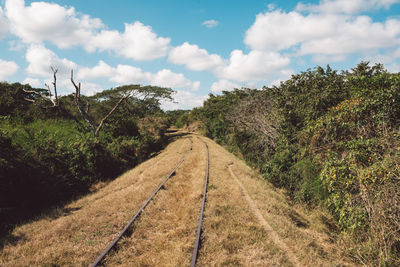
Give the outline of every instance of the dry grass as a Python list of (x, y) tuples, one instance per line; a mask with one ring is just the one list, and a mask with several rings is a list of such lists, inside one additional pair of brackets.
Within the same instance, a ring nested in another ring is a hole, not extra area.
[(134, 224), (134, 230), (131, 236), (125, 238), (117, 250), (106, 259), (106, 264), (112, 266), (122, 265), (129, 266), (189, 266), (195, 239), (198, 218), (201, 205), (202, 189), (204, 183), (206, 156), (205, 151), (205, 146), (197, 140), (194, 140), (193, 147), (193, 153), (190, 153), (174, 177), (167, 182), (165, 190), (161, 191), (146, 209), (140, 218), (138, 222)]
[[(228, 173), (228, 166), (231, 165), (232, 170), (240, 181), (256, 207), (266, 221), (272, 228), (286, 248), (292, 252), (300, 262), (301, 266), (355, 266), (346, 256), (341, 247), (341, 240), (335, 235), (335, 225), (329, 215), (321, 211), (310, 211), (300, 206), (293, 207), (285, 195), (266, 181), (257, 173), (240, 160), (212, 141), (207, 141), (212, 152), (211, 159), (219, 161), (214, 163), (219, 165), (219, 171), (210, 175), (211, 183), (219, 183), (223, 187), (230, 185), (229, 203), (235, 202), (235, 206), (242, 202), (242, 209), (249, 212), (251, 207), (245, 203), (245, 198), (239, 194), (240, 186)], [(263, 263), (259, 260), (247, 258), (240, 261), (235, 252), (232, 256), (227, 252), (222, 255), (219, 247), (228, 241), (229, 233), (235, 232), (235, 226), (213, 215), (217, 211), (222, 203), (229, 204), (222, 199), (226, 196), (225, 192), (220, 195), (215, 191), (215, 194), (218, 199), (214, 201), (209, 195), (209, 203), (206, 209), (207, 226), (205, 230), (206, 236), (202, 253), (201, 261), (204, 265), (208, 265), (209, 261), (214, 261), (213, 265), (221, 265), (236, 259), (235, 265), (250, 266), (262, 265), (267, 266), (274, 265), (267, 261)], [(287, 252), (273, 241), (272, 247), (275, 254), (270, 256), (278, 265), (292, 265), (287, 258)], [(273, 235), (265, 234), (258, 243), (264, 244), (274, 239)], [(214, 228), (221, 223), (226, 236), (221, 237), (221, 233), (214, 234)], [(224, 256), (220, 260), (214, 260), (218, 256)], [(217, 190), (223, 190), (216, 185)], [(257, 223), (257, 228), (261, 224)], [(258, 229), (262, 232), (266, 230)]]
[(239, 187), (232, 179), (227, 169), (227, 164), (233, 160), (237, 160), (235, 157), (213, 142), (207, 140), (210, 150), (210, 179), (205, 212), (205, 218), (203, 224), (203, 238), (198, 260), (198, 266), (291, 266), (284, 253), (278, 249), (275, 245), (268, 237), (268, 233), (258, 221), (256, 217), (251, 213)]
[(98, 191), (83, 198), (71, 204), (37, 220), (15, 228), (12, 233), (13, 241), (5, 245), (0, 255), (0, 266), (72, 265), (77, 266), (86, 266), (94, 260), (123, 227), (165, 176), (171, 171), (189, 147), (190, 143), (187, 139), (181, 139), (167, 146), (164, 152), (126, 173)]
[[(338, 245), (339, 241), (333, 232), (334, 226), (328, 216), (321, 212), (310, 212), (300, 207), (292, 207), (283, 193), (276, 190), (243, 162), (212, 141), (204, 138), (208, 143), (210, 150), (210, 176), (203, 228), (202, 243), (199, 253), (198, 266), (294, 266), (297, 258), (301, 266), (348, 266), (348, 260), (344, 258)], [(0, 253), (0, 266), (86, 266), (94, 260), (123, 227), (161, 181), (177, 163), (189, 147), (189, 142), (185, 137), (171, 144), (158, 156), (149, 160), (93, 193), (51, 214), (15, 228), (12, 239)], [(195, 238), (204, 182), (206, 150), (203, 143), (193, 137), (193, 150), (179, 169), (144, 211), (138, 221), (134, 223), (132, 233), (121, 240), (116, 250), (106, 257), (105, 261), (108, 265), (141, 266), (185, 266), (190, 265)], [(229, 172), (228, 165), (239, 181), (239, 184)]]
[(281, 239), (279, 236), (270, 225), (264, 218), (257, 206), (253, 200), (249, 195), (246, 189), (243, 185), (239, 179), (232, 170), (231, 165), (228, 166), (231, 176), (239, 186), (244, 196), (251, 211), (257, 218), (258, 222), (262, 225), (264, 229), (268, 234), (270, 238), (279, 249), (285, 253), (288, 259), (292, 265), (297, 266), (301, 266), (296, 256), (292, 251)]

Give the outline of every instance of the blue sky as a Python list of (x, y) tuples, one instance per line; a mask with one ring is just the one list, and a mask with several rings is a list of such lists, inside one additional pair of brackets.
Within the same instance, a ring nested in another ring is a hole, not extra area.
[(209, 93), (217, 94), (224, 90), (243, 87), (260, 88), (264, 85), (271, 86), (289, 78), (291, 74), (297, 73), (319, 65), (324, 66), (328, 64), (335, 69), (347, 69), (353, 67), (362, 60), (383, 63), (388, 70), (394, 72), (400, 71), (400, 0), (324, 0), (316, 1), (210, 0), (171, 0), (165, 1), (145, 0), (76, 0), (46, 1), (0, 0), (0, 81), (28, 83), (35, 87), (43, 87), (52, 77), (50, 66), (58, 68), (58, 86), (63, 94), (72, 92), (73, 88), (68, 79), (70, 70), (74, 68), (75, 80), (83, 82), (82, 92), (89, 95), (99, 91), (123, 84), (149, 84), (168, 87), (176, 90), (176, 103), (166, 103), (162, 106), (167, 109), (188, 108), (201, 105)]

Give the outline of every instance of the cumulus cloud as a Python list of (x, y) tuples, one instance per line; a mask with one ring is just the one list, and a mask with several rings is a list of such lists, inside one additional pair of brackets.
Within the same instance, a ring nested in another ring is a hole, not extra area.
[(143, 83), (164, 87), (175, 88), (189, 88), (195, 90), (199, 88), (201, 82), (197, 81), (193, 82), (188, 79), (182, 74), (173, 72), (167, 69), (163, 69), (157, 72), (158, 73), (145, 72), (140, 68), (128, 65), (117, 65), (117, 67), (112, 67), (103, 61), (100, 61), (95, 67), (91, 68), (84, 67), (79, 70), (77, 75), (80, 79), (84, 79), (107, 78), (111, 81), (121, 84), (134, 83), (144, 84)]
[(172, 63), (185, 65), (186, 68), (197, 71), (208, 70), (212, 71), (216, 76), (223, 80), (244, 81), (257, 80), (266, 80), (283, 70), (287, 68), (290, 62), (289, 58), (274, 52), (267, 52), (255, 50), (250, 51), (248, 54), (244, 54), (241, 50), (236, 50), (232, 51), (229, 60), (225, 60), (216, 54), (210, 54), (204, 49), (199, 48), (197, 45), (193, 45), (186, 42), (180, 46), (173, 48), (168, 55), (168, 60)]
[(274, 52), (265, 52), (254, 50), (250, 51), (248, 54), (244, 54), (241, 50), (235, 50), (231, 52), (229, 64), (217, 71), (217, 75), (221, 78), (236, 81), (267, 80), (283, 72), (288, 71), (290, 60), (289, 58)]
[(179, 46), (174, 48), (169, 52), (168, 59), (171, 63), (185, 65), (187, 69), (199, 71), (206, 70), (212, 70), (219, 66), (223, 65), (223, 59), (219, 55), (215, 54), (210, 54), (204, 49), (199, 48), (197, 45), (192, 45), (186, 42)]
[(213, 19), (209, 19), (211, 20), (207, 20), (202, 23), (202, 25), (206, 26), (207, 28), (211, 28), (215, 27), (219, 25), (219, 22)]
[(258, 14), (255, 22), (246, 33), (245, 43), (253, 49), (267, 51), (283, 51), (289, 48), (298, 55), (345, 55), (353, 53), (366, 52), (373, 50), (397, 46), (400, 44), (400, 20), (394, 19), (389, 19), (384, 22), (373, 22), (371, 18), (367, 16), (351, 16), (340, 14), (318, 14), (312, 13), (305, 15), (295, 11), (287, 13), (280, 10), (271, 12), (267, 12), (263, 14)]
[(73, 7), (66, 8), (56, 4), (43, 2), (32, 2), (30, 6), (25, 6), (24, 0), (7, 0), (5, 6), (6, 10), (6, 14), (10, 22), (11, 32), (18, 36), (26, 43), (40, 43), (45, 40), (50, 41), (61, 48), (65, 48), (87, 42), (89, 37), (98, 29), (104, 27), (103, 23), (98, 19), (94, 19), (87, 15), (78, 16)]
[(32, 87), (40, 87), (42, 85), (39, 79), (30, 77), (26, 77), (22, 83), (23, 84), (28, 84)]
[(2, 38), (8, 31), (8, 23), (5, 16), (4, 12), (1, 6), (0, 7), (0, 38)]
[[(39, 44), (45, 41), (49, 41), (61, 48), (67, 48), (78, 45), (83, 47), (88, 51), (112, 51), (124, 57), (136, 60), (150, 60), (165, 56), (170, 42), (170, 38), (157, 37), (150, 26), (147, 26), (137, 21), (132, 24), (126, 23), (124, 32), (120, 32), (115, 30), (106, 30), (104, 25), (100, 19), (96, 18), (92, 18), (88, 15), (77, 13), (73, 7), (64, 7), (54, 3), (38, 2), (32, 2), (29, 6), (25, 6), (25, 0), (7, 0), (5, 6), (6, 13), (10, 26), (11, 32), (20, 38), (24, 42), (30, 44), (34, 43)], [(3, 27), (1, 18), (2, 12), (0, 9), (0, 35)]]
[(81, 67), (77, 73), (77, 77), (80, 79), (94, 79), (104, 77), (112, 77), (116, 75), (117, 75), (117, 71), (113, 68), (104, 62), (105, 61), (100, 60), (96, 66), (92, 68), (85, 67)]
[(57, 56), (54, 52), (39, 44), (31, 44), (27, 50), (26, 55), (26, 59), (29, 64), (27, 68), (27, 73), (33, 76), (47, 77), (51, 76), (51, 71), (50, 67), (58, 68), (58, 75), (66, 77), (70, 74), (71, 69), (74, 69), (78, 66), (75, 63), (65, 58), (62, 59)]
[(195, 94), (192, 92), (188, 91), (178, 90), (173, 96), (174, 99), (173, 102), (167, 101), (162, 101), (162, 108), (166, 110), (183, 109), (191, 109), (195, 107), (202, 106), (203, 102), (209, 97), (206, 95), (199, 95)]
[(7, 61), (0, 59), (0, 81), (3, 81), (10, 76), (16, 73), (19, 67), (18, 66), (15, 62), (11, 61)]
[(192, 83), (186, 78), (185, 78), (183, 74), (179, 73), (180, 74), (174, 73), (171, 70), (165, 69), (158, 71), (155, 75), (154, 74), (152, 79), (151, 84), (159, 86), (164, 87), (176, 88), (191, 87)]
[(111, 76), (110, 79), (111, 81), (116, 82), (120, 84), (137, 83), (147, 83), (151, 81), (152, 75), (152, 73), (148, 72), (143, 72), (141, 68), (139, 68), (127, 65), (123, 65), (119, 64), (115, 69), (116, 73), (115, 76)]
[(213, 83), (211, 86), (211, 90), (214, 92), (230, 91), (236, 88), (241, 88), (241, 86), (239, 84), (223, 79)]
[(196, 91), (200, 89), (200, 85), (201, 85), (200, 81), (194, 81), (192, 84), (191, 89), (194, 91)]
[(399, 0), (350, 0), (352, 1), (346, 0), (321, 0), (319, 4), (315, 5), (316, 4), (307, 4), (299, 3), (296, 8), (297, 11), (303, 11), (321, 13), (336, 13), (353, 14), (358, 13), (364, 11), (384, 8), (388, 8), (392, 5), (400, 2)]
[(136, 60), (150, 60), (162, 57), (166, 55), (170, 41), (170, 38), (157, 37), (150, 26), (143, 25), (141, 22), (136, 21), (132, 24), (125, 23), (125, 31), (122, 33), (115, 31), (102, 30), (99, 34), (92, 36), (90, 41), (86, 46), (89, 51), (97, 49), (101, 51), (107, 50), (111, 50), (122, 56)]
[(101, 86), (95, 83), (93, 83), (83, 82), (80, 87), (84, 89), (84, 94), (87, 96), (91, 96), (104, 90)]

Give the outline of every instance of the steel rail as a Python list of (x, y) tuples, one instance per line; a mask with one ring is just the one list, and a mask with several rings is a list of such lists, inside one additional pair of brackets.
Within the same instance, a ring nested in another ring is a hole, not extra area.
[(194, 247), (191, 265), (193, 267), (196, 265), (197, 258), (198, 256), (198, 252), (201, 240), (200, 241), (202, 229), (202, 223), (204, 212), (206, 200), (206, 196), (208, 183), (209, 179), (209, 151), (207, 143), (203, 140), (199, 138), (205, 145), (206, 146), (207, 154), (206, 172), (205, 177), (205, 181), (203, 195), (202, 205), (200, 215), (197, 232), (196, 237), (195, 245)]
[(192, 149), (193, 142), (191, 138), (190, 140), (191, 142), (190, 147), (180, 161), (167, 177), (165, 178), (157, 188), (151, 195), (144, 203), (140, 208), (138, 211), (132, 218), (118, 235), (103, 252), (103, 253), (89, 266), (94, 267), (101, 263), (104, 258), (107, 254), (109, 252), (110, 252), (120, 239), (126, 232), (128, 229), (132, 224), (140, 215), (144, 209), (153, 198), (161, 189), (164, 185), (169, 179), (171, 177), (175, 174), (176, 171), (179, 167), (184, 161), (187, 156)]

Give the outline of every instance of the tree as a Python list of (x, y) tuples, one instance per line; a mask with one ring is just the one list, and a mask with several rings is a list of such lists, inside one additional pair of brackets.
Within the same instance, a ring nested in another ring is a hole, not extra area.
[(94, 136), (98, 136), (99, 132), (109, 118), (120, 106), (124, 102), (131, 101), (129, 102), (140, 100), (143, 102), (147, 102), (151, 104), (159, 104), (160, 99), (172, 100), (171, 94), (174, 93), (172, 89), (153, 86), (127, 85), (104, 91), (95, 95), (93, 98), (100, 102), (113, 103), (112, 107), (100, 120), (97, 124), (94, 119), (89, 115), (90, 107), (89, 101), (86, 102), (86, 108), (85, 110), (81, 100), (81, 83), (76, 84), (73, 78), (73, 70), (71, 70), (71, 81), (76, 90), (74, 99), (80, 113), (88, 125), (88, 127)]
[(253, 145), (253, 150), (257, 150), (261, 152), (265, 152), (274, 148), (279, 133), (277, 127), (277, 123), (280, 119), (275, 108), (274, 109), (272, 101), (264, 90), (259, 90), (243, 89), (247, 96), (241, 99), (227, 114), (227, 119), (233, 123), (236, 131), (250, 135), (254, 138), (250, 138), (256, 142)]
[(59, 101), (57, 92), (56, 79), (57, 81), (56, 75), (58, 71), (59, 70), (51, 66), (51, 69), (53, 73), (53, 80), (52, 84), (54, 89), (54, 94), (55, 98), (54, 99), (49, 85), (45, 84), (46, 88), (48, 89), (46, 93), (38, 90), (26, 90), (24, 86), (23, 91), (28, 94), (24, 99), (27, 101), (35, 103), (36, 101), (36, 97), (37, 97), (49, 100), (52, 104), (52, 107), (58, 107), (59, 105)]

